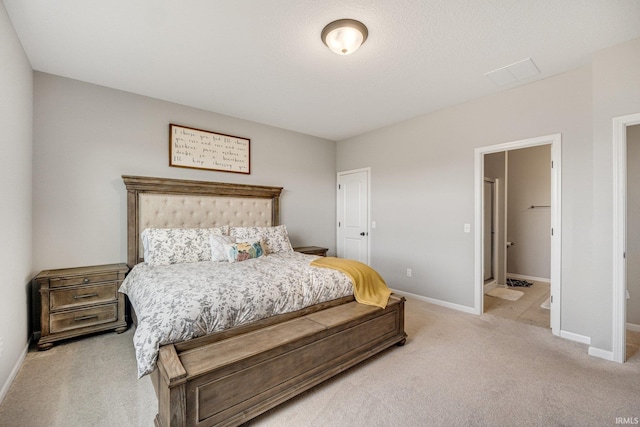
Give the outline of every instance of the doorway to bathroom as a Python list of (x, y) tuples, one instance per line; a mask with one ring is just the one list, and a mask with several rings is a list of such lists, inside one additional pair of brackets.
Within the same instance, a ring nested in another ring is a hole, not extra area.
[(625, 360), (640, 358), (640, 124), (626, 126), (626, 182), (626, 251), (626, 323), (626, 349)]
[(613, 187), (614, 200), (613, 213), (613, 299), (613, 345), (612, 360), (623, 364), (628, 358), (638, 357), (636, 348), (640, 347), (640, 339), (638, 335), (640, 318), (638, 309), (640, 289), (636, 284), (640, 275), (640, 271), (636, 270), (637, 253), (640, 253), (640, 246), (637, 242), (640, 234), (640, 223), (637, 219), (637, 214), (640, 210), (640, 187), (637, 183), (637, 167), (640, 163), (640, 113), (613, 118), (613, 168), (614, 172)]
[[(484, 158), (485, 189), (484, 200), (485, 224), (492, 222), (498, 225), (490, 228), (485, 226), (484, 242), (486, 246), (495, 241), (495, 227), (503, 230), (501, 239), (506, 249), (499, 254), (502, 268), (507, 270), (496, 276), (490, 288), (485, 280), (484, 312), (494, 315), (546, 328), (550, 328), (550, 287), (549, 283), (550, 261), (550, 234), (551, 156), (551, 148), (548, 144), (488, 154)], [(487, 183), (499, 181), (504, 180), (506, 190), (492, 196), (493, 190)], [(491, 254), (485, 250), (485, 277), (490, 266), (487, 261)], [(488, 217), (494, 209), (500, 215), (493, 215), (493, 222)], [(500, 205), (496, 203), (498, 198), (502, 199)]]
[[(560, 200), (561, 136), (557, 134), (476, 149), (476, 224), (483, 224), (476, 228), (476, 307), (479, 314), (494, 310), (514, 319), (551, 328), (555, 335), (560, 335), (560, 246), (561, 242), (560, 215)], [(487, 215), (492, 215), (495, 226), (490, 227)], [(484, 190), (493, 192), (494, 196), (491, 202)], [(492, 180), (496, 184), (493, 188), (485, 183)], [(490, 202), (494, 210), (493, 215), (486, 204)], [(545, 165), (531, 169), (534, 164)], [(494, 273), (487, 274), (487, 270), (492, 268)], [(491, 292), (490, 298), (484, 297)]]

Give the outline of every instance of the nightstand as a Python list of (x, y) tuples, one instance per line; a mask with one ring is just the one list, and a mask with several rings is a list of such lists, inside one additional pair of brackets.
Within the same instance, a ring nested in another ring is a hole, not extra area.
[(315, 246), (306, 246), (304, 247), (297, 247), (293, 248), (295, 250), (294, 251), (306, 254), (313, 255), (326, 256), (328, 249), (326, 248)]
[(57, 341), (101, 331), (112, 330), (122, 334), (127, 328), (124, 294), (118, 293), (118, 289), (129, 269), (126, 264), (103, 265), (43, 271), (34, 278), (41, 294), (41, 336), (37, 344), (38, 350), (48, 350)]

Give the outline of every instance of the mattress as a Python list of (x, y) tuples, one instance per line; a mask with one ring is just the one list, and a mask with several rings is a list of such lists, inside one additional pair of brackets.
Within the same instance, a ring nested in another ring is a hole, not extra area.
[(126, 277), (119, 290), (127, 295), (136, 313), (138, 322), (134, 337), (138, 378), (150, 373), (155, 369), (159, 346), (183, 341), (277, 315), (292, 312), (317, 304), (353, 294), (352, 283), (346, 275), (336, 270), (310, 266), (311, 261), (319, 257), (295, 252), (282, 252), (238, 262), (213, 262), (209, 261), (164, 265), (137, 264)]

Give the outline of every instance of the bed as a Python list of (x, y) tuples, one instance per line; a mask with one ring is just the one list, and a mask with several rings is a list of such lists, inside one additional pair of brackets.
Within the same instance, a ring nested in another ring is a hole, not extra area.
[[(338, 292), (316, 303), (295, 310), (240, 324), (231, 328), (160, 346), (154, 368), (150, 374), (158, 400), (158, 413), (155, 419), (155, 426), (188, 426), (239, 425), (341, 372), (394, 345), (404, 345), (406, 338), (404, 327), (404, 299), (391, 294), (385, 309), (356, 302), (353, 295), (344, 293), (337, 285)], [(275, 187), (129, 176), (122, 176), (127, 192), (127, 255), (129, 267), (144, 267), (141, 233), (149, 228), (209, 229), (223, 227), (258, 227), (271, 230), (278, 228), (281, 187)], [(138, 324), (136, 311), (129, 306), (129, 314), (134, 324)], [(319, 258), (307, 255), (287, 254), (284, 258), (308, 257)]]

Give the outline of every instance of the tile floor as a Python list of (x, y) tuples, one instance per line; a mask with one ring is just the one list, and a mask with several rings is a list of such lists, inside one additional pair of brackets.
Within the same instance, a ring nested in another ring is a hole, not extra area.
[(626, 335), (626, 357), (627, 361), (633, 358), (640, 358), (640, 331), (632, 331), (627, 328)]
[(533, 282), (533, 285), (529, 287), (507, 287), (509, 289), (523, 292), (525, 294), (516, 301), (511, 301), (495, 297), (484, 294), (484, 312), (490, 314), (546, 328), (550, 328), (550, 310), (539, 307), (550, 296), (550, 288), (548, 283), (542, 282)]

